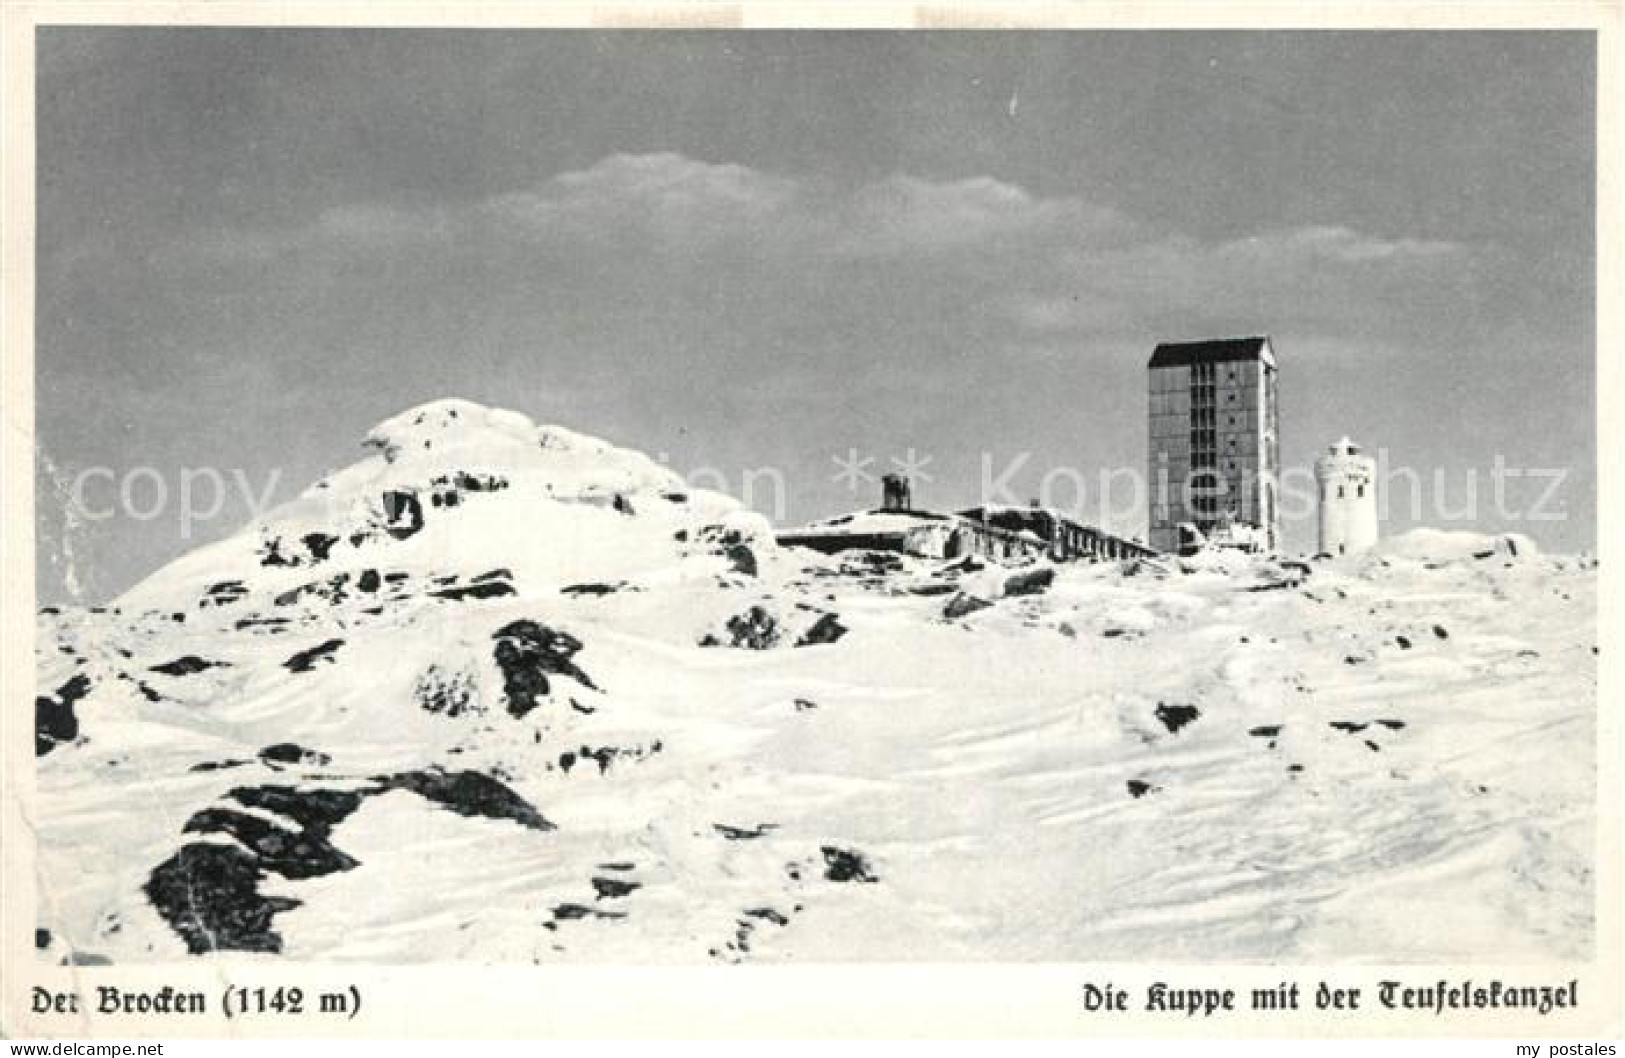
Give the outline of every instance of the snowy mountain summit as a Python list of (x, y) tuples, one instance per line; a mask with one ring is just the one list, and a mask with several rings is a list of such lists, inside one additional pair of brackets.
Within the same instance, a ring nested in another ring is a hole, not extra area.
[(107, 608), (41, 612), (37, 710), (40, 956), (56, 962), (146, 962), (218, 953), (384, 962), (1234, 959), (1366, 958), (1391, 962), (1578, 958), (1591, 951), (1596, 574), (1590, 559), (1540, 555), (1527, 540), (1419, 530), (1362, 557), (1302, 565), (1257, 558), (1020, 566), (779, 548), (766, 519), (634, 452), (508, 411), (440, 400), (384, 421), (365, 438), (365, 456), (234, 535), (170, 563)]

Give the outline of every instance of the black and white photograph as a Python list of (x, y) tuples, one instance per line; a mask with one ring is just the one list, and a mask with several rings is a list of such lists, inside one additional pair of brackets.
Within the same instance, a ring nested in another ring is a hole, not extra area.
[(6, 509), (7, 547), (32, 539), (32, 579), (4, 602), (35, 660), (7, 678), (6, 733), (27, 780), (28, 904), (7, 898), (6, 917), (33, 930), (23, 966), (92, 975), (128, 967), (621, 966), (1041, 965), (1452, 967), (1370, 996), (1368, 1007), (1422, 1018), (1456, 1007), (1540, 1021), (1586, 1000), (1617, 1020), (1617, 998), (1581, 995), (1565, 968), (1617, 961), (1617, 733), (1600, 691), (1602, 589), (1599, 437), (1599, 33), (1585, 28), (762, 29), (65, 22), (32, 26), (32, 342), (7, 345), (7, 473), (31, 474), (32, 524)]

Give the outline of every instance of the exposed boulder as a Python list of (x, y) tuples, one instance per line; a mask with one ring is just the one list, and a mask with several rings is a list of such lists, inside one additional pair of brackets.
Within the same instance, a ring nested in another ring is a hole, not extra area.
[(465, 584), (454, 584), (431, 591), (429, 594), (435, 597), (458, 601), (469, 599), (483, 599), (515, 595), (516, 591), (513, 585), (511, 572), (505, 569), (491, 571), (473, 578)]
[(710, 633), (700, 641), (700, 646), (726, 646), (756, 650), (770, 649), (779, 643), (781, 636), (779, 623), (772, 613), (762, 606), (756, 604), (743, 613), (729, 618), (725, 626), (728, 639), (724, 640)]
[(953, 597), (946, 605), (943, 611), (944, 618), (954, 620), (991, 607), (993, 603), (961, 591)]
[(592, 583), (573, 584), (560, 589), (561, 594), (572, 596), (602, 596), (614, 593), (626, 587), (624, 582), (620, 584)]
[(184, 833), (225, 834), (231, 836), (256, 855), (260, 868), (290, 879), (310, 878), (347, 870), (359, 865), (359, 861), (338, 849), (327, 838), (327, 827), (287, 828), (255, 815), (223, 807), (212, 807), (194, 814), (183, 827)]
[(254, 853), (236, 846), (207, 842), (187, 844), (152, 871), (143, 889), (155, 909), (186, 944), (191, 955), (223, 950), (280, 953), (283, 939), (272, 927), (274, 915), (301, 906), (299, 901), (283, 897), (261, 895), (258, 888), (265, 876)]
[(193, 674), (204, 671), (212, 667), (223, 666), (227, 663), (208, 660), (189, 654), (166, 663), (150, 666), (149, 670), (170, 676), (179, 677)]
[(327, 560), (331, 552), (332, 547), (339, 542), (339, 537), (334, 535), (320, 532), (311, 532), (302, 536), (301, 540), (310, 556), (312, 562), (321, 562)]
[(334, 654), (344, 644), (344, 640), (335, 638), (327, 640), (316, 646), (292, 655), (283, 664), (289, 671), (300, 673), (309, 671), (317, 664), (323, 662), (332, 663)]
[(239, 787), (231, 790), (226, 797), (244, 806), (287, 817), (306, 829), (324, 834), (355, 811), (365, 796), (373, 792), (370, 788), (355, 790), (320, 788), (303, 789), (281, 785), (264, 785), (255, 787)]
[(396, 540), (408, 539), (423, 528), (424, 516), (421, 502), (413, 492), (392, 489), (382, 494), (386, 531)]
[(436, 769), (403, 773), (378, 780), (385, 788), (408, 790), (459, 815), (512, 821), (531, 830), (544, 831), (556, 829), (537, 810), (502, 782), (476, 771), (443, 772)]
[(187, 772), (200, 773), (237, 768), (253, 763), (249, 760), (237, 758), (229, 758), (224, 760), (201, 761), (190, 766)]
[(849, 630), (834, 613), (824, 613), (800, 636), (795, 645), (799, 647), (804, 647), (834, 643), (843, 637)]
[(622, 898), (642, 887), (640, 883), (620, 879), (595, 876), (590, 880), (596, 894), (597, 900)]
[(561, 753), (558, 759), (559, 768), (568, 775), (578, 762), (588, 760), (596, 762), (600, 776), (606, 774), (613, 763), (621, 759), (637, 761), (661, 752), (663, 748), (663, 741), (656, 740), (646, 745), (617, 746), (603, 745), (595, 747), (586, 745)]
[[(143, 888), (154, 907), (194, 954), (223, 950), (280, 953), (283, 940), (273, 928), (273, 916), (301, 905), (297, 900), (261, 894), (259, 887), (269, 873), (290, 879), (312, 878), (351, 869), (360, 863), (329, 840), (334, 827), (354, 813), (366, 799), (395, 789), (410, 792), (459, 815), (511, 821), (534, 831), (552, 830), (552, 824), (506, 785), (480, 772), (425, 770), (380, 777), (356, 789), (308, 788), (271, 785), (235, 788), (227, 794), (227, 803), (196, 812), (183, 827), (183, 833), (230, 837), (236, 845), (210, 841), (189, 843), (153, 870)], [(255, 811), (243, 812), (229, 802)]]
[(1201, 712), (1194, 706), (1182, 704), (1171, 704), (1159, 702), (1154, 710), (1154, 714), (1170, 733), (1176, 733), (1184, 727), (1198, 719)]
[(229, 580), (216, 583), (207, 588), (199, 602), (199, 607), (222, 606), (238, 601), (247, 594), (247, 588), (241, 580)]
[(290, 742), (276, 744), (262, 748), (258, 755), (261, 761), (272, 767), (291, 765), (325, 767), (331, 763), (331, 759), (327, 754), (307, 749)]
[(473, 677), (469, 672), (459, 669), (448, 669), (437, 664), (433, 664), (419, 676), (413, 691), (414, 698), (422, 708), (431, 713), (454, 717), (477, 710)]
[(547, 924), (553, 926), (558, 921), (571, 921), (589, 918), (600, 919), (619, 919), (627, 917), (625, 912), (614, 912), (601, 910), (583, 905), (572, 903), (563, 903), (555, 907), (552, 911), (553, 922)]
[(774, 548), (772, 528), (760, 515), (744, 512), (734, 512), (720, 522), (702, 526), (694, 532), (694, 542), (712, 553), (727, 558), (733, 571), (751, 577), (758, 576), (760, 565), (757, 553)]
[(837, 882), (851, 882), (872, 883), (878, 880), (865, 856), (859, 851), (824, 845), (821, 850), (825, 865), (825, 877), (829, 880)]
[(72, 742), (79, 736), (80, 726), (74, 707), (91, 689), (92, 681), (88, 675), (79, 673), (68, 680), (57, 689), (54, 696), (37, 696), (35, 706), (36, 756), (44, 756), (58, 745)]
[(777, 829), (777, 824), (771, 823), (760, 823), (752, 827), (738, 827), (725, 824), (718, 824), (714, 823), (712, 828), (724, 838), (731, 841), (753, 840), (763, 837), (772, 830)]
[(1055, 578), (1055, 570), (1051, 568), (1041, 568), (1013, 574), (1004, 581), (1003, 594), (1008, 597), (1017, 597), (1042, 593), (1052, 585)]

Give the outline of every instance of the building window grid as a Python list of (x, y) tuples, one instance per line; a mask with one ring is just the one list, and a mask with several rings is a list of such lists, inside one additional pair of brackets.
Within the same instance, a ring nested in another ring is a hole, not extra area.
[(1191, 364), (1190, 379), (1189, 446), (1191, 476), (1188, 503), (1201, 528), (1208, 529), (1218, 512), (1219, 498), (1218, 491), (1223, 489), (1223, 483), (1216, 471), (1218, 464), (1216, 380), (1215, 364), (1210, 363)]
[(1192, 469), (1216, 467), (1216, 451), (1217, 447), (1214, 378), (1214, 364), (1199, 364), (1191, 365), (1191, 404), (1189, 416), (1191, 463)]

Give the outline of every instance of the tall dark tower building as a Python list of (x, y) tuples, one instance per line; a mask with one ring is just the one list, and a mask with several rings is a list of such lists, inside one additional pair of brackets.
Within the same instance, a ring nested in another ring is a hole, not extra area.
[(1182, 544), (1180, 526), (1188, 523), (1209, 537), (1233, 525), (1239, 537), (1250, 535), (1267, 551), (1279, 547), (1278, 483), (1279, 479), (1277, 364), (1268, 336), (1159, 344), (1149, 362), (1150, 515), (1148, 543), (1159, 551), (1177, 551)]

